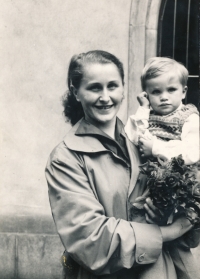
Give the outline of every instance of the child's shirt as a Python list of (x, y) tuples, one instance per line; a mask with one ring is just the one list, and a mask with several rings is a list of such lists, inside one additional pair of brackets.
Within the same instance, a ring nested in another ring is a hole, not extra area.
[(135, 115), (130, 116), (125, 127), (125, 131), (128, 137), (134, 144), (138, 145), (138, 137), (142, 134), (149, 138), (153, 138), (153, 145), (152, 152), (153, 156), (168, 160), (181, 154), (184, 160), (187, 165), (195, 163), (200, 159), (199, 152), (200, 154), (199, 143), (199, 115), (198, 111), (195, 106), (190, 104), (186, 105), (181, 104), (175, 111), (167, 115), (162, 115), (164, 116), (157, 115), (152, 111), (143, 107), (139, 106), (139, 107)]

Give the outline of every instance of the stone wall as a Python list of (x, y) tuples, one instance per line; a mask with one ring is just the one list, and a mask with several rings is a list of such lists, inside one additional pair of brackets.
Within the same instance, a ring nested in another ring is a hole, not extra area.
[[(130, 0), (73, 0), (58, 0), (54, 1), (44, 0), (9, 0), (5, 1), (0, 0), (0, 16), (1, 20), (0, 33), (0, 68), (1, 74), (0, 82), (1, 94), (0, 98), (1, 156), (0, 170), (1, 174), (0, 199), (0, 279), (42, 279), (49, 278), (55, 279), (61, 277), (60, 257), (63, 251), (62, 245), (56, 233), (49, 206), (47, 186), (44, 174), (44, 169), (50, 152), (62, 139), (70, 126), (64, 120), (62, 114), (61, 97), (66, 89), (66, 81), (68, 62), (72, 55), (94, 49), (102, 49), (117, 55), (124, 63), (127, 85), (128, 81), (128, 52)], [(125, 121), (127, 116), (127, 97), (118, 115)]]

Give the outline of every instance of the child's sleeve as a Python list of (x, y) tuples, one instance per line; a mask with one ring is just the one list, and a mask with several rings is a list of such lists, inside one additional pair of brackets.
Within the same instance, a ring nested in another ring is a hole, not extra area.
[(138, 136), (144, 133), (147, 129), (149, 125), (148, 123), (149, 119), (150, 109), (145, 108), (141, 106), (138, 108), (135, 115), (132, 115), (129, 117), (125, 126), (125, 131), (130, 141), (131, 141), (135, 144), (138, 145)]
[(187, 119), (182, 128), (181, 140), (171, 140), (167, 142), (160, 140), (157, 137), (154, 141), (152, 150), (153, 156), (158, 156), (164, 159), (168, 159), (169, 160), (173, 157), (175, 157), (181, 154), (184, 160), (186, 165), (192, 164), (196, 162), (200, 159), (199, 152), (200, 154), (199, 145), (199, 116), (196, 114), (191, 114)]

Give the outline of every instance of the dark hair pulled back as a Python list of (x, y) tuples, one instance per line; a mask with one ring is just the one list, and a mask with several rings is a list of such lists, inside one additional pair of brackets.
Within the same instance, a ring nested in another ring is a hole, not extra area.
[(124, 72), (123, 65), (118, 58), (111, 54), (105, 51), (97, 50), (93, 50), (95, 51), (90, 51), (86, 53), (82, 53), (78, 55), (74, 55), (71, 59), (68, 70), (68, 76), (67, 80), (68, 90), (63, 97), (62, 101), (64, 108), (64, 114), (67, 120), (73, 125), (74, 125), (84, 116), (84, 112), (81, 103), (77, 101), (73, 93), (73, 87), (79, 89), (84, 73), (84, 66), (88, 63), (93, 63), (106, 64), (111, 63), (115, 64), (118, 69), (120, 76), (124, 85)]

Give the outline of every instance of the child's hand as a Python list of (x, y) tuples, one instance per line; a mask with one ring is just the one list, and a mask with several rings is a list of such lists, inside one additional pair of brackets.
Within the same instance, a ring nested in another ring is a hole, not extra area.
[(153, 140), (154, 142), (153, 136), (152, 138), (146, 137), (142, 135), (140, 135), (139, 138), (138, 142), (140, 147), (140, 150), (142, 154), (141, 156), (144, 157), (148, 157), (152, 156)]
[(148, 110), (150, 106), (149, 105), (149, 101), (147, 97), (147, 93), (146, 92), (142, 92), (137, 95), (137, 99), (140, 105), (141, 106), (147, 108)]

